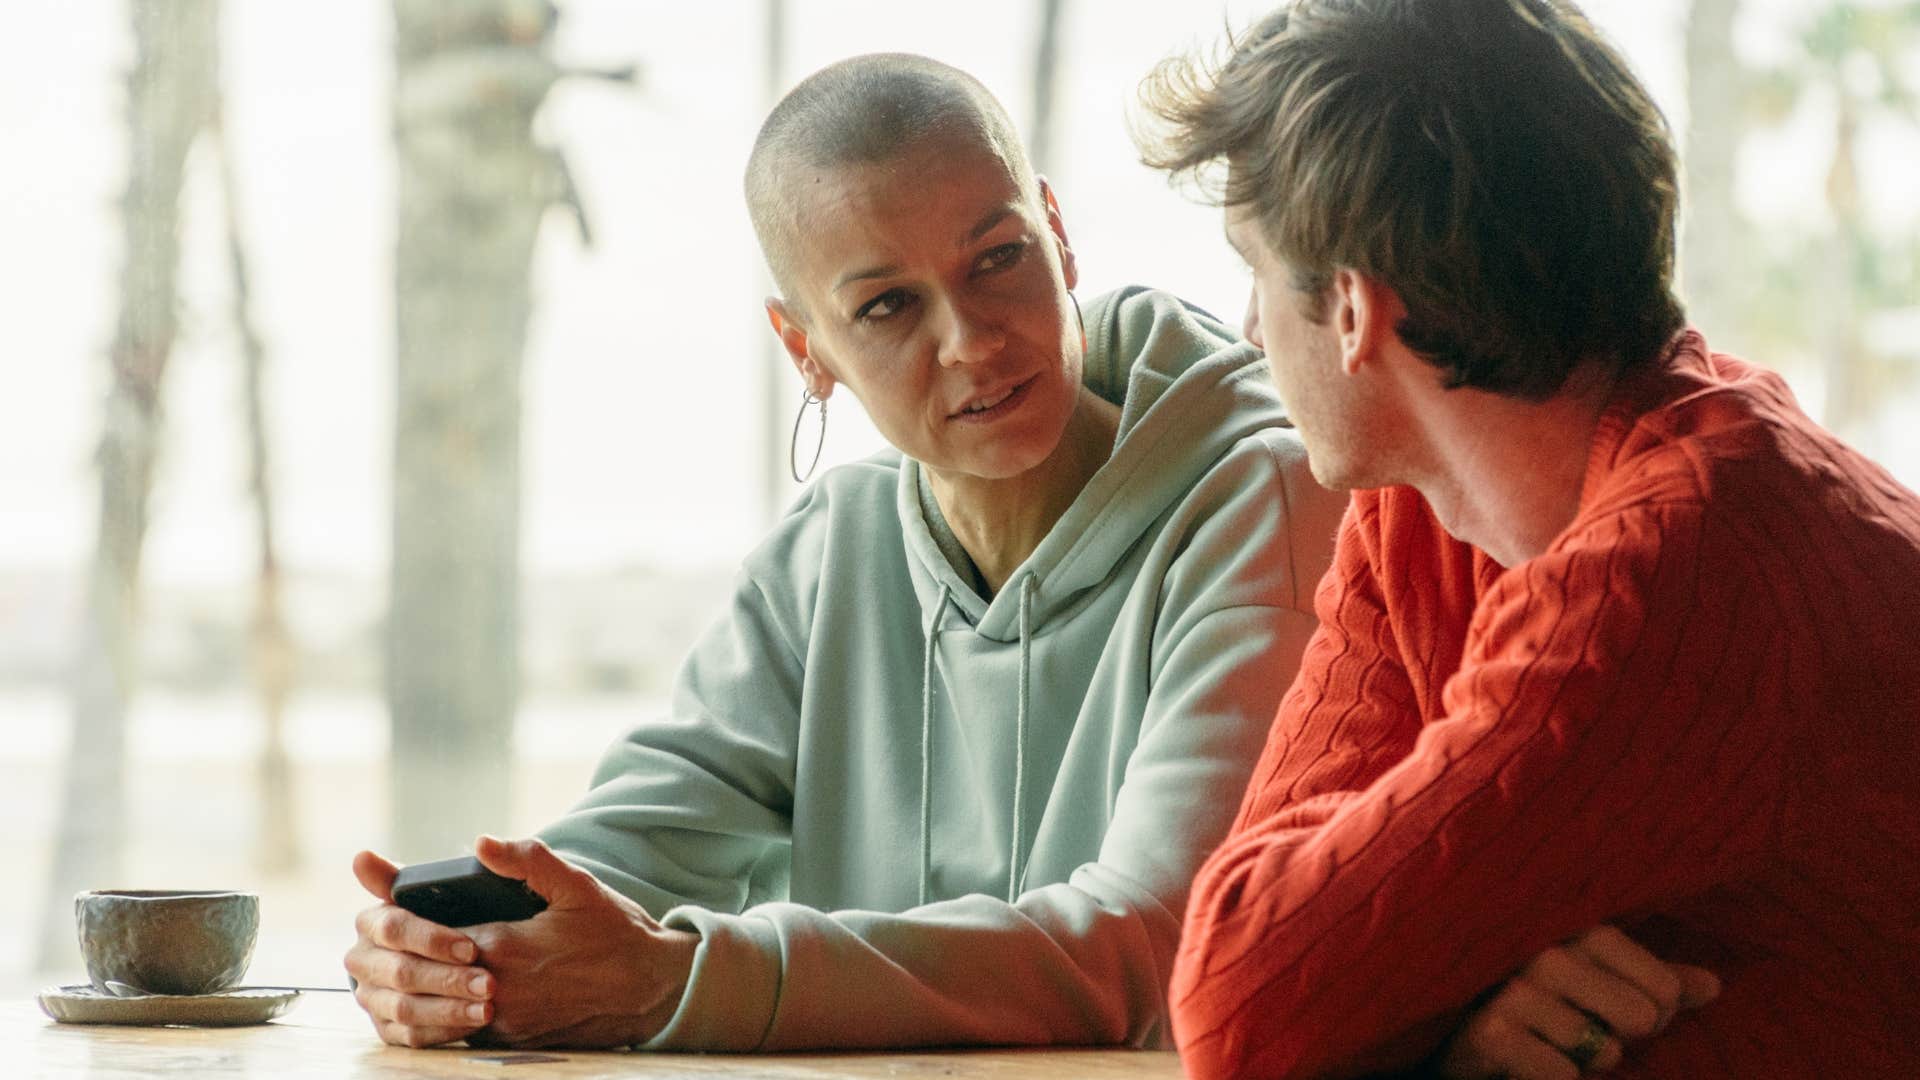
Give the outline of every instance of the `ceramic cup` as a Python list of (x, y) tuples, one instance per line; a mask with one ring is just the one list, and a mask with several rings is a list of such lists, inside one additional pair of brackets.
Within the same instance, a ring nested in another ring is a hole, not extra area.
[(151, 993), (189, 995), (214, 993), (237, 985), (249, 964), (258, 928), (258, 895), (252, 893), (213, 891), (102, 890), (79, 893), (74, 900), (79, 943), (92, 985), (104, 994), (111, 979)]

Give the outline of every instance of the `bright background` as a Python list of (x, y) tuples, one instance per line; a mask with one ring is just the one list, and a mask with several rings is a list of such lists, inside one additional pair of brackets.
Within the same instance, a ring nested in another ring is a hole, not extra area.
[[(335, 981), (359, 897), (345, 866), (352, 850), (382, 843), (386, 720), (377, 664), (389, 534), (394, 166), (387, 98), (392, 78), (390, 9), (377, 1), (229, 0), (222, 32), (229, 124), (271, 373), (269, 408), (291, 621), (307, 662), (292, 715), (305, 869), (271, 878), (251, 868), (257, 717), (238, 650), (254, 565), (235, 348), (210, 159), (196, 158), (186, 198), (182, 330), (168, 377), (164, 445), (146, 551), (145, 683), (132, 711), (131, 862), (123, 885), (218, 885), (262, 890), (267, 910), (253, 981)], [(760, 477), (770, 454), (783, 458), (797, 379), (782, 386), (781, 424), (768, 431), (758, 397), (771, 343), (758, 304), (768, 287), (738, 193), (744, 157), (767, 105), (759, 0), (674, 4), (567, 0), (558, 52), (569, 63), (640, 63), (640, 88), (563, 82), (544, 110), (543, 127), (567, 152), (599, 239), (586, 251), (556, 214), (539, 248), (525, 393), (526, 698), (520, 715), (514, 823), (528, 830), (560, 811), (581, 788), (595, 753), (625, 726), (655, 710), (689, 633), (717, 611), (732, 565), (771, 520)], [(0, 993), (79, 976), (27, 970), (70, 724), (65, 684), (99, 494), (89, 458), (100, 429), (119, 256), (115, 204), (123, 179), (122, 76), (132, 52), (124, 7), (99, 0), (16, 0), (0, 45), (0, 561), (0, 853), (15, 885), (0, 896)], [(1054, 180), (1090, 294), (1131, 281), (1169, 288), (1237, 322), (1247, 280), (1221, 238), (1217, 211), (1191, 202), (1137, 162), (1126, 122), (1139, 78), (1167, 53), (1211, 45), (1265, 3), (1069, 2), (1062, 44)], [(844, 55), (879, 50), (921, 51), (974, 72), (1026, 124), (1038, 4), (1030, 0), (929, 4), (796, 0), (789, 4), (787, 82)], [(1756, 122), (1743, 138), (1735, 200), (1757, 248), (1725, 272), (1755, 271), (1788, 240), (1814, 241), (1833, 224), (1825, 199), (1837, 91), (1813, 86)], [(1592, 0), (1586, 8), (1631, 58), (1680, 132), (1686, 131), (1686, 0)], [(1873, 235), (1913, 257), (1920, 145), (1913, 123), (1883, 111), (1861, 131), (1861, 189)], [(1920, 379), (1899, 377), (1848, 435), (1911, 486), (1920, 480)], [(1750, 0), (1742, 6), (1733, 51), (1756, 68), (1790, 62), (1823, 2)], [(1711, 340), (1783, 369), (1816, 413), (1824, 390), (1813, 345), (1734, 320), (1705, 327)], [(1910, 292), (1874, 312), (1870, 338), (1897, 375), (1919, 365), (1920, 313)], [(850, 400), (836, 399), (825, 464), (859, 456), (879, 445)], [(1876, 88), (1864, 61), (1842, 70), (1842, 89)]]

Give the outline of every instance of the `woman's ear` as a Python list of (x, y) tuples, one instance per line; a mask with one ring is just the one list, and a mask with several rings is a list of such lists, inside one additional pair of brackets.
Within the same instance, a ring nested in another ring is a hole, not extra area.
[(1065, 227), (1058, 200), (1049, 182), (1043, 177), (1037, 177), (1038, 182), (1046, 213), (1047, 223), (1056, 240), (1061, 262), (1066, 288), (1071, 289), (1077, 285), (1077, 263)]
[(765, 309), (772, 328), (810, 392), (818, 399), (825, 400), (831, 393), (836, 380), (812, 353), (808, 332), (779, 297), (768, 297), (765, 302)]

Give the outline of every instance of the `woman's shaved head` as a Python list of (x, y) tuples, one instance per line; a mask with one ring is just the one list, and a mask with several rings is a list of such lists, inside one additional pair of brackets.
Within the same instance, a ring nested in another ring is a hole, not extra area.
[(883, 52), (842, 60), (809, 76), (784, 97), (763, 123), (750, 156), (745, 179), (745, 192), (755, 231), (778, 288), (793, 301), (792, 272), (798, 210), (794, 187), (805, 174), (842, 166), (885, 164), (928, 137), (978, 145), (1003, 161), (1021, 191), (1038, 201), (1040, 196), (1027, 155), (1004, 109), (980, 82), (958, 69), (918, 55)]

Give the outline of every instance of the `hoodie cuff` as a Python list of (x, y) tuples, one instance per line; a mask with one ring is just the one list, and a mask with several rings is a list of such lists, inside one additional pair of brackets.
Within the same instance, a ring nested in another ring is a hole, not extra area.
[(639, 1047), (644, 1050), (746, 1052), (756, 1050), (764, 1041), (778, 1001), (781, 977), (781, 942), (772, 923), (756, 917), (723, 914), (692, 906), (681, 906), (670, 910), (660, 922), (669, 928), (694, 931), (700, 935), (685, 992), (671, 1019), (659, 1033)]

